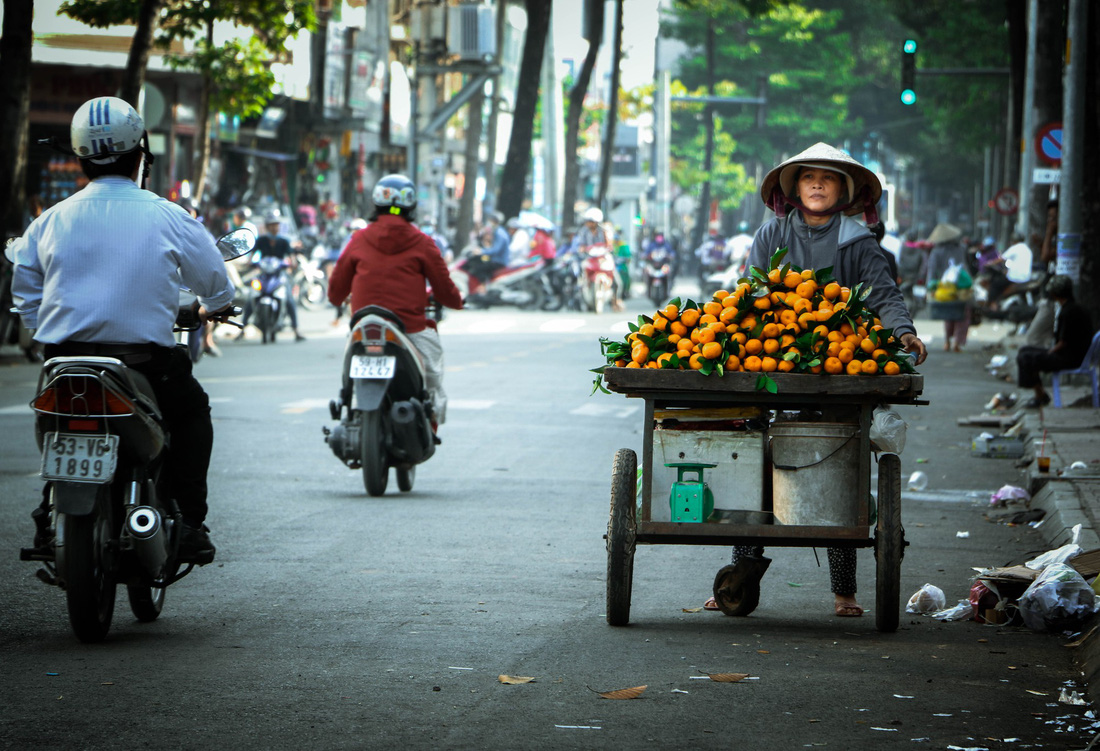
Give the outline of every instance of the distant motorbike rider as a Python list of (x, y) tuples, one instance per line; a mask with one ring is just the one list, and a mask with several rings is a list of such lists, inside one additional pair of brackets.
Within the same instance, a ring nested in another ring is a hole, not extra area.
[(502, 227), (503, 217), (499, 212), (494, 212), (479, 234), (479, 244), (485, 252), (471, 256), (467, 263), (467, 268), (472, 275), (483, 283), (488, 283), (496, 272), (507, 266), (510, 260), (510, 237), (506, 230)]
[(517, 265), (525, 263), (530, 255), (531, 245), (531, 237), (527, 228), (518, 219), (514, 217), (506, 222), (505, 229), (509, 237), (509, 265)]
[(726, 251), (730, 265), (737, 265), (739, 270), (743, 269), (752, 245), (753, 237), (749, 232), (749, 222), (743, 221), (738, 224), (738, 233), (729, 239), (726, 244)]
[(453, 253), (450, 243), (444, 235), (438, 231), (434, 220), (430, 218), (421, 223), (420, 228), (436, 245), (442, 257), (446, 263), (450, 263), (453, 259)]
[(586, 210), (582, 216), (583, 225), (573, 237), (572, 246), (573, 250), (582, 249), (594, 245), (609, 244), (607, 232), (602, 228), (603, 213), (600, 209), (593, 207)]
[[(265, 233), (257, 238), (253, 258), (256, 263), (263, 257), (275, 257), (282, 261), (288, 270), (292, 268), (295, 262), (294, 251), (289, 240), (280, 233), (281, 223), (279, 216), (273, 213), (265, 217)], [(287, 315), (294, 333), (295, 341), (304, 341), (305, 337), (300, 333), (299, 328), (295, 296), (293, 293), (288, 293), (285, 298)], [(247, 326), (254, 308), (253, 302), (250, 298), (245, 304), (241, 325)], [(237, 338), (243, 338), (246, 329), (242, 328)]]
[(417, 190), (405, 175), (391, 174), (380, 179), (371, 193), (374, 211), (366, 228), (356, 232), (337, 262), (329, 282), (328, 295), (331, 304), (340, 306), (350, 295), (354, 311), (372, 304), (383, 307), (399, 317), (409, 338), (423, 358), (427, 377), (426, 385), (434, 405), (435, 429), (445, 421), (446, 397), (443, 387), (443, 351), (435, 321), (426, 315), (426, 282), (437, 302), (449, 308), (461, 309), (463, 301), (434, 242), (412, 224), (417, 202)]
[[(84, 103), (75, 113), (71, 127), (72, 147), (90, 184), (43, 213), (16, 243), (12, 295), (26, 326), (44, 346), (46, 359), (61, 356), (103, 356), (116, 358), (149, 379), (172, 440), (162, 471), (184, 519), (179, 553), (182, 561), (208, 560), (215, 552), (204, 523), (207, 513), (207, 472), (214, 438), (208, 397), (193, 375), (188, 350), (176, 346), (173, 334), (182, 283), (201, 299), (200, 317), (204, 320), (228, 309), (235, 294), (212, 236), (181, 207), (139, 187), (136, 181), (151, 158), (143, 120), (131, 105), (117, 97), (97, 97)], [(37, 528), (35, 548), (47, 546), (52, 535), (46, 505), (33, 512)]]

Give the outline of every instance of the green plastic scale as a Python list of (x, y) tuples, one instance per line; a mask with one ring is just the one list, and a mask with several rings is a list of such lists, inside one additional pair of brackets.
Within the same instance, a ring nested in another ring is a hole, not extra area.
[[(704, 469), (715, 468), (717, 464), (679, 462), (681, 463), (667, 463), (663, 466), (676, 468), (678, 476), (677, 481), (671, 485), (670, 500), (671, 522), (704, 522), (713, 514), (714, 500), (712, 492), (704, 480)], [(695, 479), (685, 479), (685, 475), (695, 473)]]

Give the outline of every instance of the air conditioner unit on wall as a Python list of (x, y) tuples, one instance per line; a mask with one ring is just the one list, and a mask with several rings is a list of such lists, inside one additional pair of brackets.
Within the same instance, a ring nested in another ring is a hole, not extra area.
[(447, 36), (448, 52), (464, 60), (491, 60), (496, 54), (494, 8), (486, 4), (464, 4), (448, 7), (448, 32)]

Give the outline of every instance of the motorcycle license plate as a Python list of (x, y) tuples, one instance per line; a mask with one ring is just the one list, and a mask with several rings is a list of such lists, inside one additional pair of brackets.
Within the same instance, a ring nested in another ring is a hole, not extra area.
[(352, 357), (350, 368), (350, 377), (354, 379), (389, 379), (393, 377), (395, 370), (396, 356), (371, 356), (357, 355)]
[(41, 476), (47, 480), (62, 480), (74, 482), (105, 483), (112, 479), (117, 465), (119, 437), (115, 435), (90, 435), (49, 432), (45, 435)]

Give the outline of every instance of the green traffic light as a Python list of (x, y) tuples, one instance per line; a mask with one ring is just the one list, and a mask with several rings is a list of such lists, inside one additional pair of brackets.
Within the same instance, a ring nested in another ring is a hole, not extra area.
[(903, 51), (908, 54), (914, 54), (917, 50), (917, 41), (912, 39), (906, 39), (903, 44)]
[(915, 103), (917, 99), (916, 93), (911, 89), (906, 89), (901, 92), (900, 98), (903, 105), (911, 105)]

